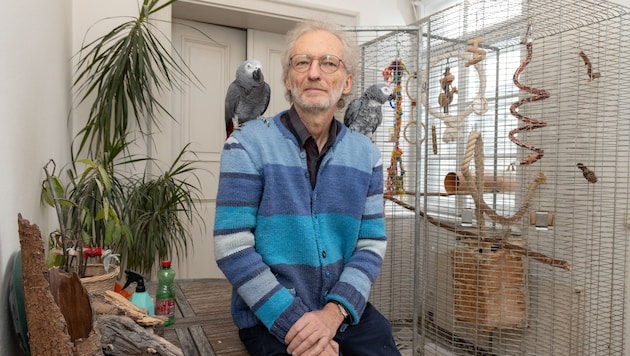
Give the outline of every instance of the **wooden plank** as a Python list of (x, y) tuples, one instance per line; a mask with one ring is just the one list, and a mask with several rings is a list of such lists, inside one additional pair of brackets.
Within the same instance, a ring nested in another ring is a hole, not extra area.
[(194, 326), (189, 328), (190, 333), (201, 355), (214, 356), (216, 355), (212, 347), (208, 341), (208, 338), (201, 326)]
[[(175, 281), (175, 291), (177, 303), (176, 314), (174, 324), (165, 328), (165, 338), (181, 348), (185, 356), (249, 356), (238, 335), (238, 330), (233, 323), (230, 310), (232, 287), (225, 279), (184, 279)], [(154, 296), (156, 283), (147, 283), (147, 290)]]
[(199, 352), (196, 347), (195, 343), (190, 333), (188, 328), (177, 328), (176, 331), (178, 338), (180, 342), (180, 347), (184, 355), (185, 356), (201, 356)]
[(174, 283), (174, 287), (176, 298), (177, 304), (176, 308), (180, 310), (181, 313), (184, 318), (191, 317), (195, 316), (195, 314), (180, 286), (180, 283)]

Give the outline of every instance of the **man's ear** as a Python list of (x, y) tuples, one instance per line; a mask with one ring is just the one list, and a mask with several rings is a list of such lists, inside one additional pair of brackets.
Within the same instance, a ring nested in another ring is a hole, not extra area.
[(351, 74), (348, 74), (345, 79), (345, 86), (344, 84), (343, 94), (346, 94), (350, 92), (352, 88), (353, 78)]

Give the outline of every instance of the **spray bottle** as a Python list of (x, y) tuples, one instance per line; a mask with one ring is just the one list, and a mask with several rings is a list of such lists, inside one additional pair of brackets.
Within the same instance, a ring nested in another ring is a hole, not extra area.
[(131, 282), (136, 282), (136, 289), (130, 299), (131, 303), (147, 311), (148, 316), (154, 316), (154, 304), (153, 300), (147, 292), (145, 287), (144, 280), (143, 276), (133, 271), (129, 270), (125, 270), (127, 280), (123, 288), (124, 290), (128, 287)]

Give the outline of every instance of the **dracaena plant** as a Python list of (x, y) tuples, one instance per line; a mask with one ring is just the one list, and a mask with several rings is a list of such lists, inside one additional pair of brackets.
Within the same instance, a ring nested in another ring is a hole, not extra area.
[[(58, 214), (72, 236), (67, 239), (76, 244), (86, 244), (91, 247), (112, 248), (121, 254), (126, 267), (150, 274), (157, 260), (186, 253), (190, 240), (190, 234), (187, 228), (199, 214), (196, 207), (199, 180), (193, 162), (181, 159), (189, 152), (187, 144), (164, 174), (157, 173), (159, 168), (150, 157), (130, 153), (130, 146), (145, 147), (151, 144), (148, 137), (160, 127), (160, 118), (174, 119), (160, 101), (162, 97), (188, 83), (197, 84), (197, 80), (180, 58), (173, 57), (174, 51), (168, 38), (156, 25), (152, 15), (173, 4), (176, 0), (145, 0), (139, 3), (138, 16), (118, 25), (103, 35), (84, 44), (77, 54), (76, 69), (73, 85), (77, 105), (89, 107), (89, 111), (71, 146), (72, 165), (68, 170), (69, 182), (60, 196), (67, 210)], [(54, 178), (48, 185), (49, 192), (54, 192)], [(139, 166), (144, 169), (138, 174)]]

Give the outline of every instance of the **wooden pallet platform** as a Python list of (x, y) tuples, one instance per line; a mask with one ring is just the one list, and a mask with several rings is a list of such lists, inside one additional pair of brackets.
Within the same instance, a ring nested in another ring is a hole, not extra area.
[[(249, 355), (238, 336), (238, 331), (232, 320), (230, 313), (231, 285), (224, 279), (184, 279), (175, 281), (176, 303), (176, 315), (174, 324), (165, 328), (164, 337), (172, 343), (181, 348), (185, 356), (245, 356)], [(151, 295), (155, 295), (156, 283), (148, 283), (147, 288)]]

